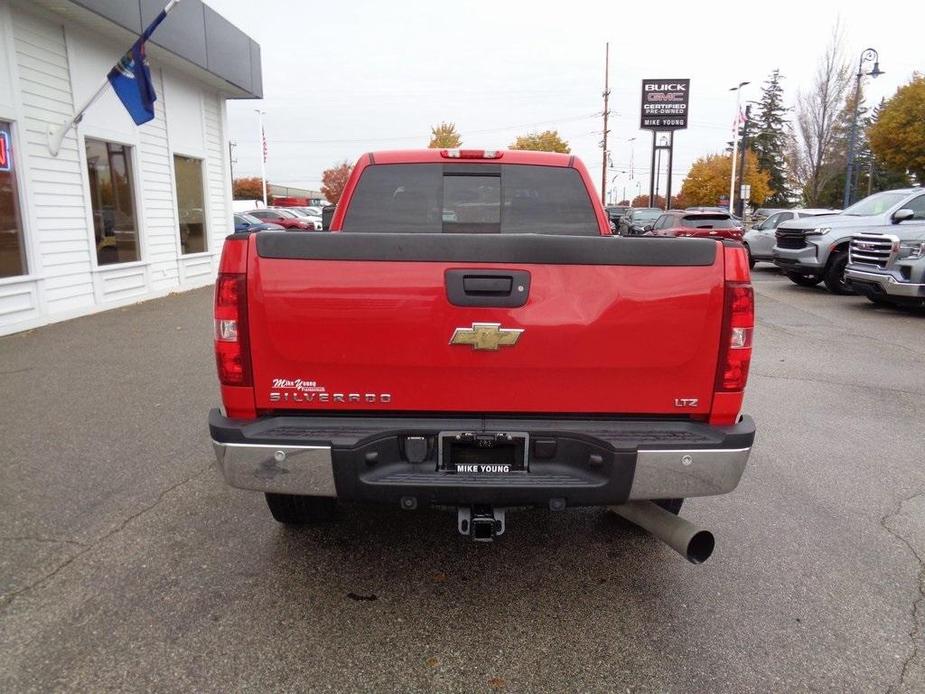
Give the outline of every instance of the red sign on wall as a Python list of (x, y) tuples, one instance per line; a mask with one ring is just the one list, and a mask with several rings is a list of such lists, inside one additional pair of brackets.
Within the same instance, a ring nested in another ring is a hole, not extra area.
[(12, 163), (11, 160), (11, 154), (9, 144), (9, 137), (8, 133), (4, 131), (0, 131), (0, 171), (10, 171)]

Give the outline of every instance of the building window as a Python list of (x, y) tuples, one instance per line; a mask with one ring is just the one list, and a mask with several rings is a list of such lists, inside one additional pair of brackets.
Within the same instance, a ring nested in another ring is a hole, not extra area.
[(12, 147), (11, 127), (9, 122), (0, 121), (0, 278), (26, 275), (27, 269), (14, 162), (14, 155)]
[(139, 260), (138, 236), (131, 165), (131, 148), (124, 145), (86, 138), (86, 151), (98, 265), (130, 262)]
[(202, 171), (202, 160), (183, 156), (175, 155), (174, 160), (180, 238), (182, 254), (198, 253), (206, 250), (203, 176)]

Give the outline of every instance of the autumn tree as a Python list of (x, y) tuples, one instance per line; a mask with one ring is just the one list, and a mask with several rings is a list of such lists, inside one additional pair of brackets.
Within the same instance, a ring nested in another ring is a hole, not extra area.
[(263, 192), (262, 179), (258, 177), (250, 177), (246, 178), (236, 178), (233, 182), (233, 199), (238, 200), (255, 200), (263, 198)]
[(755, 152), (759, 168), (768, 174), (771, 193), (767, 199), (761, 200), (753, 197), (755, 202), (768, 206), (780, 207), (788, 204), (792, 195), (786, 164), (786, 155), (791, 139), (790, 124), (787, 115), (790, 109), (784, 106), (782, 76), (776, 68), (764, 83), (756, 115), (749, 124), (753, 134), (752, 147)]
[[(633, 198), (629, 204), (635, 208), (645, 208), (649, 207), (649, 194), (640, 194)], [(688, 206), (680, 194), (672, 197), (671, 209), (681, 209)], [(661, 195), (655, 195), (654, 206), (662, 209), (666, 209), (665, 202), (665, 197)]]
[(844, 170), (844, 141), (839, 135), (839, 120), (843, 121), (850, 90), (851, 69), (844, 56), (841, 29), (836, 25), (825, 53), (817, 68), (813, 84), (809, 91), (802, 91), (798, 94), (796, 109), (796, 126), (789, 158), (789, 167), (807, 205), (813, 207), (822, 206), (825, 190)]
[(887, 100), (883, 98), (879, 105), (874, 108), (864, 122), (861, 132), (865, 135), (863, 139), (864, 147), (859, 153), (856, 163), (858, 174), (857, 191), (865, 193), (871, 193), (911, 186), (914, 180), (907, 169), (908, 157), (900, 157), (898, 161), (892, 156), (888, 162), (883, 151), (875, 151), (871, 142), (871, 133), (878, 128)]
[(870, 144), (874, 155), (890, 167), (897, 170), (904, 170), (914, 175), (919, 183), (925, 182), (925, 76), (916, 73), (909, 83), (899, 88), (894, 96), (887, 100), (878, 113), (876, 122), (872, 123), (869, 132)]
[[(682, 184), (681, 196), (686, 206), (715, 206), (720, 204), (720, 199), (728, 196), (732, 162), (730, 155), (715, 154), (703, 157), (695, 161)], [(765, 201), (771, 192), (769, 174), (759, 169), (755, 153), (751, 150), (745, 157), (746, 164), (742, 182), (751, 186), (751, 201)]]
[(455, 123), (447, 122), (441, 122), (439, 125), (431, 128), (432, 135), (427, 148), (459, 148), (462, 144), (461, 136), (456, 129)]
[(541, 132), (534, 132), (523, 136), (519, 136), (514, 143), (510, 145), (510, 149), (515, 150), (527, 150), (566, 153), (570, 153), (570, 148), (567, 142), (562, 139), (556, 130), (548, 130)]
[(322, 174), (322, 182), (321, 191), (325, 198), (332, 204), (337, 204), (340, 198), (352, 170), (352, 165), (346, 160), (326, 170)]

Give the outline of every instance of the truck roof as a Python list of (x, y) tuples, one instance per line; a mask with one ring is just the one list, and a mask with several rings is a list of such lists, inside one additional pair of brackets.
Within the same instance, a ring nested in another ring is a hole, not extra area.
[(567, 167), (574, 161), (574, 155), (549, 152), (543, 152), (524, 150), (493, 150), (458, 148), (459, 152), (493, 152), (501, 155), (493, 158), (455, 158), (444, 153), (458, 150), (430, 148), (424, 149), (390, 150), (366, 153), (370, 164), (429, 163), (464, 163), (525, 164)]

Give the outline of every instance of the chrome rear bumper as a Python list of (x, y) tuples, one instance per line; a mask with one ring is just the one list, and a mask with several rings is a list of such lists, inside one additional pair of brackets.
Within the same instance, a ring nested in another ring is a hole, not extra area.
[(225, 480), (231, 487), (274, 493), (337, 497), (330, 446), (305, 446), (227, 443), (220, 443), (213, 440), (213, 449)]
[[(332, 447), (228, 443), (213, 442), (213, 449), (225, 480), (231, 487), (274, 493), (334, 497), (338, 496), (335, 480)], [(628, 500), (699, 497), (724, 494), (734, 490), (742, 477), (751, 451), (749, 447), (728, 449), (639, 450), (636, 455), (635, 468), (628, 494)], [(461, 487), (498, 486), (499, 478), (486, 476), (480, 479), (459, 475), (450, 476), (431, 467), (428, 473), (406, 473), (405, 478), (408, 487), (418, 490), (431, 484), (446, 491), (449, 476)], [(575, 481), (560, 476), (561, 489), (556, 489), (556, 478), (536, 476), (535, 481), (549, 482), (537, 490), (544, 499), (552, 494), (568, 499), (574, 489)], [(401, 484), (399, 475), (392, 477), (388, 485)]]
[(635, 474), (629, 496), (630, 500), (674, 498), (684, 498), (725, 494), (734, 490), (742, 477), (752, 448), (735, 449), (640, 450), (637, 455)]

